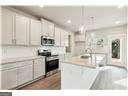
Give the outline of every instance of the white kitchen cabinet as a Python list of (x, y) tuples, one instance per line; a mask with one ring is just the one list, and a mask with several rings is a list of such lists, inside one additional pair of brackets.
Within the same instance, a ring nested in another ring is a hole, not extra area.
[(46, 20), (42, 19), (42, 35), (47, 37), (54, 38), (54, 24)]
[(55, 46), (61, 46), (61, 37), (60, 39), (61, 33), (60, 34), (61, 30), (61, 29), (57, 27), (55, 27), (55, 38), (54, 36), (55, 42)]
[(54, 38), (54, 24), (50, 22), (46, 22), (49, 24), (47, 24), (48, 30), (48, 35), (50, 38)]
[(16, 15), (15, 22), (15, 41), (16, 45), (28, 45), (29, 43), (29, 18), (25, 17), (21, 15)]
[(61, 73), (63, 74), (61, 76), (62, 80), (61, 78), (62, 83), (61, 81), (62, 87), (64, 89), (77, 89), (81, 88), (81, 71), (82, 67), (81, 66), (77, 66), (72, 64), (67, 64), (63, 63), (62, 65), (62, 69)]
[(61, 30), (61, 46), (65, 46), (64, 47), (68, 46), (68, 32), (64, 30)]
[(13, 88), (17, 86), (17, 70), (18, 72), (17, 68), (13, 68), (13, 69), (6, 70), (2, 70), (1, 73), (1, 89), (9, 89)]
[(42, 22), (42, 35), (46, 37), (49, 35), (48, 32), (48, 21), (47, 21), (43, 19), (41, 20)]
[(83, 42), (84, 41), (85, 43), (85, 34), (83, 32), (82, 34), (80, 33), (78, 34), (76, 34), (75, 37), (75, 41), (77, 42), (82, 41)]
[[(33, 67), (32, 63), (34, 62), (31, 61), (26, 61), (22, 63), (26, 63), (26, 65), (18, 68), (18, 80), (17, 81), (18, 85), (20, 85), (30, 81), (33, 80)], [(30, 64), (29, 65), (29, 63), (30, 63)], [(27, 66), (27, 64), (28, 64), (28, 65)]]
[(41, 76), (45, 75), (45, 58), (40, 58), (42, 59), (35, 59), (34, 62), (34, 79), (35, 79)]
[(40, 21), (34, 20), (31, 19), (30, 28), (30, 45), (40, 45), (41, 38), (41, 34), (40, 36), (41, 32), (41, 22)]
[(64, 89), (90, 89), (96, 78), (99, 72), (99, 71), (96, 67), (95, 69), (81, 66), (77, 65), (70, 64), (66, 63), (62, 63), (61, 72), (61, 86), (62, 84), (61, 88)]
[(12, 12), (7, 9), (2, 8), (2, 44), (5, 45), (12, 45), (14, 41), (14, 37), (13, 39), (14, 35), (14, 16), (15, 16), (13, 12)]

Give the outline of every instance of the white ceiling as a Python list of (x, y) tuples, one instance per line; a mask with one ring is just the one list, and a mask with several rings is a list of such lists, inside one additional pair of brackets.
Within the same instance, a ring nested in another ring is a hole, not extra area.
[[(73, 31), (78, 31), (79, 28), (81, 24), (81, 22), (84, 22), (85, 26), (87, 29), (88, 30), (103, 28), (108, 27), (114, 26), (121, 25), (126, 23), (126, 11), (124, 7), (122, 8), (118, 8), (118, 6), (85, 6), (84, 9), (84, 20), (82, 20), (81, 11), (82, 7), (80, 6), (46, 6), (42, 8), (38, 6), (12, 6), (20, 10), (28, 13), (35, 16), (39, 17), (43, 17), (53, 21), (54, 22), (64, 27)], [(69, 24), (68, 25), (67, 20), (71, 20), (71, 24)], [(115, 24), (116, 21), (120, 21), (120, 23), (119, 24)], [(94, 17), (94, 21), (93, 21), (91, 20), (93, 19), (89, 18), (93, 16)]]

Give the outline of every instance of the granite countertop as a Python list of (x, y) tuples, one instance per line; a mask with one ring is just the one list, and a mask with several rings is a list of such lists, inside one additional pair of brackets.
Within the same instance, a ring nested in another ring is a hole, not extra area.
[(25, 57), (21, 57), (9, 58), (2, 58), (1, 60), (1, 64), (11, 63), (16, 62), (29, 60), (41, 58), (45, 58), (42, 56), (29, 56)]
[(91, 64), (91, 58), (84, 59), (79, 57), (71, 57), (71, 58), (64, 61), (64, 63), (75, 64), (76, 65), (83, 66), (91, 68), (95, 68), (98, 67), (94, 64)]

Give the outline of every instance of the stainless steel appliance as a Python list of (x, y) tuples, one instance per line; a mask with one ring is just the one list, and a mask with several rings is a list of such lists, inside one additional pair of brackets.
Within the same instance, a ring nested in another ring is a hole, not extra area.
[(59, 56), (57, 55), (52, 55), (51, 52), (44, 50), (46, 51), (40, 52), (38, 49), (38, 55), (43, 56), (45, 56), (45, 73), (47, 76), (47, 73), (54, 70), (59, 68)]
[(49, 38), (47, 37), (41, 36), (41, 45), (46, 46), (53, 46), (55, 43), (54, 39)]

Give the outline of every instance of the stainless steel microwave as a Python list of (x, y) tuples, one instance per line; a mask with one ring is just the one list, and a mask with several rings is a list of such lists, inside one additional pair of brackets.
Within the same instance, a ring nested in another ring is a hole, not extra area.
[(46, 37), (41, 36), (41, 45), (46, 46), (53, 46), (55, 43), (54, 39), (53, 39)]

